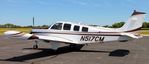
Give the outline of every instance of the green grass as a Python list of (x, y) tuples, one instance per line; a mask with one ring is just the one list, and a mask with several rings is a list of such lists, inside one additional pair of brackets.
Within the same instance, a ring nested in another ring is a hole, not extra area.
[(141, 28), (141, 30), (149, 30), (149, 28)]
[(139, 33), (145, 35), (149, 35), (149, 30), (140, 30)]
[(4, 35), (3, 34), (5, 31), (14, 30), (23, 32), (28, 33), (31, 31), (31, 28), (0, 28), (0, 35)]

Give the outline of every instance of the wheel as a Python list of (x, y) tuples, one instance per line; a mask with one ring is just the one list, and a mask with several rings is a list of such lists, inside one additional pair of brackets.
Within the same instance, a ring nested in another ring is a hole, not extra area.
[(38, 45), (33, 45), (33, 49), (38, 49)]

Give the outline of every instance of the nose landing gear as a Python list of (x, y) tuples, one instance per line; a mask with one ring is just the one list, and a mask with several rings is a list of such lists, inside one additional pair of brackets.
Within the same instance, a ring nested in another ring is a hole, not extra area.
[(38, 49), (38, 41), (35, 41), (35, 44), (33, 45), (33, 49)]

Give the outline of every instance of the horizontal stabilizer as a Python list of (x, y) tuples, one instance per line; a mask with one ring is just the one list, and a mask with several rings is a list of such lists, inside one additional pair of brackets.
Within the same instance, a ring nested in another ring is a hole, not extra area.
[(136, 39), (143, 37), (141, 36), (137, 36), (133, 34), (129, 33), (121, 33), (121, 35), (126, 36), (133, 38), (137, 38)]

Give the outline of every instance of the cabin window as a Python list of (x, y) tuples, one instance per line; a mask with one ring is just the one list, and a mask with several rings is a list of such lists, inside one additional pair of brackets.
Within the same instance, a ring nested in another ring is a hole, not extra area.
[(70, 30), (71, 28), (71, 24), (64, 24), (64, 28), (62, 29), (66, 30)]
[(88, 32), (88, 28), (86, 27), (82, 27), (82, 32)]
[(75, 25), (73, 30), (75, 31), (79, 31), (80, 27), (81, 26), (77, 26)]
[(62, 23), (58, 23), (54, 24), (51, 28), (51, 29), (55, 29), (60, 30), (62, 29)]

